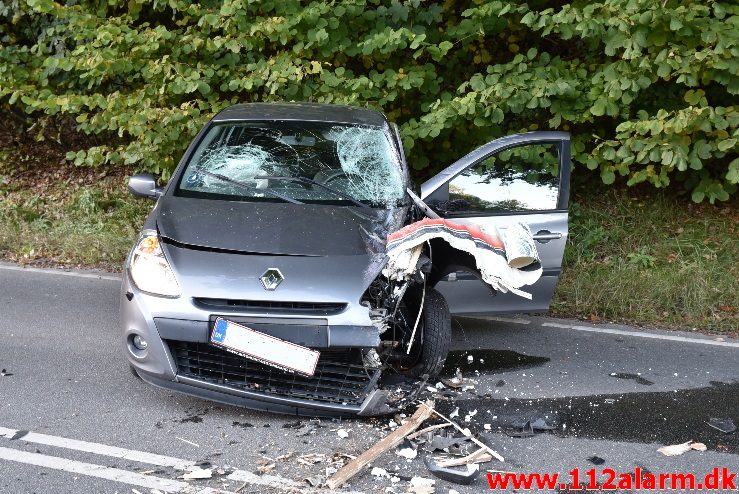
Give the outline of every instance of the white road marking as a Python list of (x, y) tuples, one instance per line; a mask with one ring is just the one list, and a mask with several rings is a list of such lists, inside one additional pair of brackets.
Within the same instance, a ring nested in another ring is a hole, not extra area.
[(112, 274), (102, 274), (86, 273), (75, 271), (66, 271), (59, 269), (43, 268), (25, 267), (4, 263), (0, 263), (0, 270), (18, 271), (38, 273), (76, 277), (79, 278), (84, 278), (108, 280), (113, 281), (121, 281), (120, 276)]
[[(181, 471), (195, 465), (195, 462), (172, 457), (101, 444), (36, 433), (28, 432), (29, 433), (17, 439), (19, 440), (32, 443), (58, 447), (139, 462), (158, 466), (171, 467)], [(20, 431), (0, 427), (0, 436), (10, 438)]]
[(191, 491), (191, 486), (185, 482), (178, 481), (145, 475), (120, 469), (93, 464), (37, 453), (33, 453), (15, 449), (0, 447), (0, 459), (64, 471), (137, 486), (149, 489), (157, 489), (164, 492), (184, 492)]
[[(125, 483), (149, 489), (157, 489), (163, 492), (180, 492), (184, 494), (233, 494), (226, 491), (205, 487), (196, 487), (183, 481), (160, 478), (116, 468), (70, 460), (59, 457), (27, 452), (15, 449), (0, 447), (0, 460), (7, 460)], [(2, 427), (0, 427), (0, 436), (9, 441), (13, 436), (17, 437), (12, 441), (22, 441), (85, 452), (159, 466), (170, 467), (179, 470), (185, 470), (195, 465), (194, 461), (78, 440)], [(277, 475), (260, 475), (236, 469), (227, 476), (228, 480), (246, 483), (253, 486), (270, 488), (290, 492), (321, 493), (321, 489), (311, 489), (305, 484)], [(345, 494), (362, 494), (354, 491), (341, 491)]]
[(527, 325), (531, 323), (531, 321), (526, 319), (520, 318), (510, 318), (495, 316), (490, 316), (485, 318), (486, 319), (502, 322), (518, 324)]
[(541, 326), (576, 330), (578, 331), (617, 335), (638, 337), (643, 338), (673, 341), (714, 346), (731, 347), (739, 348), (739, 342), (724, 341), (720, 341), (709, 339), (695, 338), (673, 335), (660, 334), (645, 332), (616, 329), (575, 325), (545, 322)]

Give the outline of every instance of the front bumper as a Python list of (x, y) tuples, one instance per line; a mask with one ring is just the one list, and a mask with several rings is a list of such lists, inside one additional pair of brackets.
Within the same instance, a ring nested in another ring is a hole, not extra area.
[[(347, 325), (347, 314), (322, 317), (306, 317), (299, 314), (284, 315), (254, 314), (243, 311), (223, 311), (201, 306), (192, 299), (163, 299), (138, 291), (124, 274), (121, 298), (121, 313), (126, 353), (130, 363), (144, 381), (160, 387), (216, 401), (244, 407), (290, 414), (322, 416), (377, 415), (393, 411), (386, 405), (385, 392), (376, 388), (380, 375), (380, 369), (367, 369), (363, 366), (361, 349), (378, 347), (379, 337), (376, 327)], [(321, 356), (315, 375), (309, 378), (286, 372), (235, 355), (209, 344), (211, 322), (216, 314), (286, 340), (320, 350)], [(131, 344), (134, 335), (142, 336), (149, 344), (144, 351)], [(176, 318), (178, 304), (182, 306), (183, 318)]]

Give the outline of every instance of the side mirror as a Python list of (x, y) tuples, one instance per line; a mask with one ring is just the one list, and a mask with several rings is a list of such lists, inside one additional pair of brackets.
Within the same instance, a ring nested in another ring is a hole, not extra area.
[(136, 174), (129, 179), (128, 187), (131, 194), (138, 197), (143, 197), (156, 200), (164, 191), (160, 188), (156, 187), (155, 177), (150, 174)]

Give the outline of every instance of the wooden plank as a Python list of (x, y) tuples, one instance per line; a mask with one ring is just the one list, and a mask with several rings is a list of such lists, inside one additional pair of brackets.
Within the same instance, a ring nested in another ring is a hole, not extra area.
[(426, 420), (432, 415), (434, 402), (429, 400), (419, 406), (416, 411), (407, 422), (376, 443), (333, 475), (326, 483), (328, 487), (332, 490), (336, 489), (345, 483), (378, 457), (385, 452), (401, 443), (403, 439), (414, 431)]

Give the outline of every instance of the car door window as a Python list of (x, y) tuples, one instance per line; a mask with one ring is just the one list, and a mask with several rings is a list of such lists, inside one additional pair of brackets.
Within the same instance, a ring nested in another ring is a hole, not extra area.
[(559, 155), (557, 145), (549, 143), (523, 145), (509, 149), (489, 157), (466, 169), (449, 182), (447, 200), (438, 201), (438, 205), (450, 215), (521, 212), (553, 210), (557, 208), (559, 192)]

